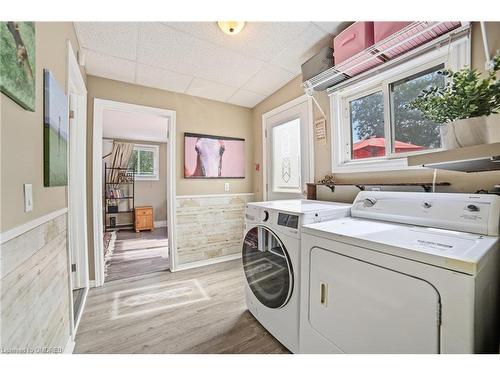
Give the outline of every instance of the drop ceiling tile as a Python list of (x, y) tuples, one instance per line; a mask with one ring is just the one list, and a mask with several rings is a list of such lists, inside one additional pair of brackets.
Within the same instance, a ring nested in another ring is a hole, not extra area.
[(331, 36), (323, 30), (316, 26), (311, 24), (311, 26), (294, 41), (272, 61), (272, 63), (290, 71), (296, 74), (300, 74), (301, 70), (301, 65), (316, 53), (324, 46), (331, 44)]
[(247, 22), (242, 31), (236, 35), (228, 35), (222, 32), (218, 27), (216, 22), (167, 22), (166, 25), (182, 31), (201, 39), (217, 45), (263, 61), (270, 61), (290, 43), (298, 37), (310, 24), (309, 22)]
[(225, 102), (234, 94), (237, 89), (236, 88), (213, 82), (198, 78), (194, 78), (188, 88), (186, 94), (210, 99)]
[(332, 35), (336, 35), (338, 34), (344, 29), (349, 26), (353, 22), (344, 22), (346, 21), (338, 22), (318, 22), (314, 21), (313, 23), (319, 27), (326, 32)]
[(87, 74), (127, 82), (134, 83), (135, 79), (135, 63), (131, 61), (83, 49), (85, 56), (85, 66)]
[(138, 62), (148, 65), (156, 66), (183, 74), (190, 75), (227, 85), (237, 87), (241, 85), (260, 69), (263, 64), (262, 62), (242, 55), (229, 50), (191, 36), (162, 24), (154, 23), (141, 24), (139, 35)]
[(102, 53), (131, 60), (136, 60), (136, 55), (138, 28), (138, 23), (128, 22), (76, 22), (75, 27), (81, 47), (93, 50)]
[(136, 83), (141, 85), (177, 92), (185, 92), (190, 83), (193, 79), (193, 77), (150, 66), (139, 64), (137, 64), (136, 77)]
[(250, 108), (252, 108), (263, 100), (265, 99), (265, 95), (258, 94), (245, 90), (240, 89), (226, 102)]
[(267, 96), (273, 93), (283, 86), (297, 75), (274, 65), (266, 64), (260, 71), (245, 84), (242, 88), (252, 92)]

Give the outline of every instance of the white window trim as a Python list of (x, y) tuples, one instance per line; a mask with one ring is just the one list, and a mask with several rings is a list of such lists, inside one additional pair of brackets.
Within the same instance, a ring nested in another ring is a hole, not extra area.
[(134, 151), (152, 151), (153, 153), (154, 175), (148, 175), (136, 173), (135, 178), (137, 180), (151, 180), (155, 181), (159, 180), (159, 145), (139, 144), (134, 144)]
[(344, 115), (347, 100), (351, 100), (357, 97), (365, 96), (377, 91), (384, 91), (384, 118), (386, 138), (392, 139), (390, 117), (390, 107), (388, 91), (388, 84), (438, 65), (444, 63), (445, 68), (456, 70), (470, 64), (470, 37), (466, 36), (447, 45), (435, 49), (427, 53), (400, 64), (380, 73), (349, 85), (340, 88), (330, 93), (331, 121), (332, 173), (341, 173), (370, 172), (415, 169), (422, 169), (418, 166), (413, 167), (407, 166), (407, 156), (424, 153), (440, 151), (441, 149), (419, 151), (406, 153), (392, 154), (391, 146), (392, 142), (386, 142), (386, 156), (368, 159), (350, 160), (350, 128), (349, 117)]

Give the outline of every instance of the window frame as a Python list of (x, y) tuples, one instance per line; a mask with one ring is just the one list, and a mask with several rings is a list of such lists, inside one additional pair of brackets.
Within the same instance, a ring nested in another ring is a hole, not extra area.
[(135, 177), (136, 180), (159, 180), (159, 151), (160, 145), (140, 144), (134, 144), (133, 150), (138, 152), (137, 166), (140, 166), (139, 159), (139, 152), (142, 151), (153, 152), (153, 169), (154, 173), (152, 175), (146, 174), (141, 174), (140, 172), (136, 172)]
[[(470, 65), (470, 40), (467, 36), (449, 44), (435, 49), (422, 55), (413, 57), (408, 61), (396, 64), (381, 72), (377, 71), (363, 79), (357, 80), (353, 77), (354, 82), (340, 85), (338, 89), (329, 91), (331, 124), (332, 172), (337, 173), (363, 172), (414, 169), (419, 169), (423, 167), (408, 167), (407, 162), (407, 156), (442, 151), (440, 148), (401, 153), (393, 153), (394, 135), (391, 110), (390, 85), (404, 79), (426, 71), (440, 65), (444, 65), (444, 69), (460, 69), (466, 65)], [(385, 156), (360, 159), (351, 159), (351, 126), (350, 101), (372, 94), (382, 90), (384, 101), (384, 135), (387, 141)]]

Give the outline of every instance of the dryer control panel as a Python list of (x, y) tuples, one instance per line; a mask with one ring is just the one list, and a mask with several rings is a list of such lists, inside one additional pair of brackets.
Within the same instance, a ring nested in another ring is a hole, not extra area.
[(494, 236), (499, 236), (500, 196), (485, 194), (432, 193), (394, 192), (381, 192), (363, 191), (357, 195), (351, 211), (353, 217), (364, 218), (444, 229)]

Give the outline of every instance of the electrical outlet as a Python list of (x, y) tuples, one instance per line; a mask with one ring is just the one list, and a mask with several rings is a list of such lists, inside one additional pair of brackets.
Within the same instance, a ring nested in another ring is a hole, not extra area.
[(230, 184), (226, 182), (225, 184), (224, 182), (224, 191), (229, 192), (230, 190)]
[(24, 184), (24, 198), (25, 208), (25, 212), (31, 212), (33, 209), (33, 199), (32, 184)]

